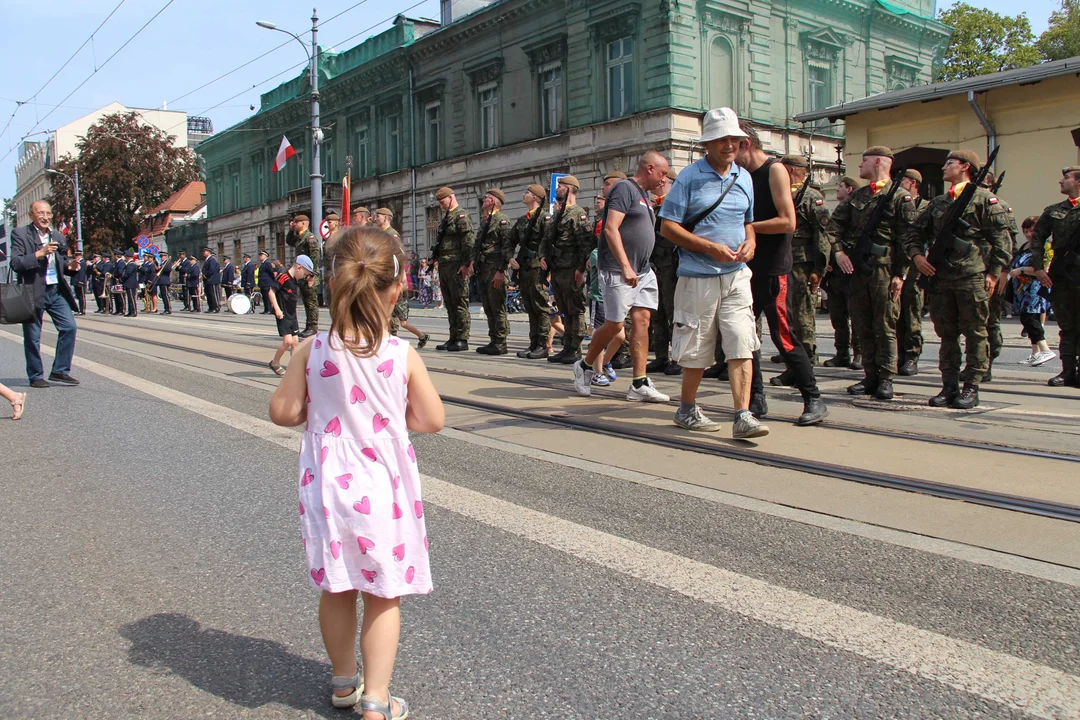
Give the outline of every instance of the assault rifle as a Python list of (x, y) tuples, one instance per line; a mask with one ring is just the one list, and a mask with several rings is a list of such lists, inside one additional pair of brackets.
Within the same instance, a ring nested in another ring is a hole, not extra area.
[(852, 262), (867, 268), (874, 257), (884, 257), (888, 252), (888, 246), (878, 244), (873, 241), (873, 237), (887, 210), (891, 205), (906, 171), (906, 167), (898, 167), (891, 173), (891, 184), (871, 213), (854, 247)]
[(996, 194), (1002, 185), (1007, 171), (1003, 171), (994, 183), (990, 186), (989, 191), (994, 194)]
[(448, 224), (449, 212), (448, 210), (444, 215), (438, 229), (436, 239), (430, 249), (429, 261), (433, 261), (438, 260), (439, 253)]
[[(938, 232), (926, 256), (927, 261), (937, 270), (943, 269), (951, 269), (953, 265), (950, 258), (954, 251), (959, 251), (966, 255), (972, 246), (970, 242), (957, 237), (958, 232), (969, 230), (971, 226), (962, 218), (968, 206), (985, 179), (1001, 147), (997, 146), (990, 155), (987, 161), (948, 208)], [(918, 282), (920, 288), (928, 290), (933, 286), (933, 278), (922, 274)]]

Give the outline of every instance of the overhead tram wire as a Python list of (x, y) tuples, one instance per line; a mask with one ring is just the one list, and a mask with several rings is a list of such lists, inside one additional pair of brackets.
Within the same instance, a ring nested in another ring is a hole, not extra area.
[[(287, 40), (281, 44), (259, 55), (229, 71), (174, 99), (169, 101), (169, 104), (173, 104), (221, 80), (290, 44), (292, 40)], [(360, 0), (360, 1), (325, 20), (320, 23), (320, 28), (365, 3), (370, 0)]]
[[(57, 109), (69, 99), (113, 59), (169, 7), (177, 0), (167, 0), (163, 6), (103, 62), (95, 68), (93, 72), (65, 97), (51, 110), (45, 116), (38, 120), (27, 134), (22, 137), (27, 137)], [(15, 148), (11, 148), (0, 160), (3, 163)]]
[[(309, 60), (304, 60), (285, 69), (207, 108), (198, 111), (195, 115), (203, 115), (229, 102), (285, 74), (309, 65)], [(396, 12), (391, 16), (383, 19), (349, 37), (332, 44), (332, 47), (340, 46), (357, 38), (402, 14), (410, 11), (433, 0), (420, 0), (407, 8)], [(226, 130), (215, 135), (217, 137), (230, 131)], [(179, 127), (179, 124), (173, 127)]]
[(28, 103), (38, 97), (48, 86), (68, 65), (78, 54), (93, 38), (127, 0), (121, 0), (99, 25), (46, 82), (43, 86), (39, 89), (25, 101), (13, 101), (17, 103), (15, 111), (9, 119), (3, 130), (0, 130), (0, 136), (6, 133), (11, 123), (21, 106)]

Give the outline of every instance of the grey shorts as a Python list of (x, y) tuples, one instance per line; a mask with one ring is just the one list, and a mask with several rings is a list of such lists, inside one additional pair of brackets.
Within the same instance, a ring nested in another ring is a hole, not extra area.
[(598, 271), (603, 297), (605, 320), (611, 322), (622, 323), (633, 307), (657, 310), (659, 298), (658, 285), (655, 273), (650, 269), (639, 275), (637, 285), (633, 288), (624, 281), (621, 271), (609, 271), (601, 269)]

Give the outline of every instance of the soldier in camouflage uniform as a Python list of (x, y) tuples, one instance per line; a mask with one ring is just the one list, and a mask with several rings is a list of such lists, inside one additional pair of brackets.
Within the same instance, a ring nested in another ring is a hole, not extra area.
[(579, 181), (571, 174), (558, 179), (556, 194), (558, 207), (544, 238), (540, 253), (542, 266), (550, 271), (556, 304), (564, 316), (565, 330), (563, 337), (563, 350), (549, 357), (548, 361), (571, 365), (581, 359), (581, 345), (585, 334), (586, 287), (585, 280), (586, 264), (595, 244), (585, 209), (576, 204), (576, 194), (580, 187)]
[[(1080, 362), (1080, 165), (1064, 168), (1059, 186), (1066, 199), (1045, 209), (1036, 224), (1030, 245), (1032, 253), (1031, 265), (1036, 271), (1036, 277), (1044, 287), (1051, 287), (1051, 302), (1059, 328), (1059, 351), (1063, 368), (1062, 372), (1047, 383), (1051, 387), (1080, 387), (1080, 372), (1077, 367)], [(1046, 267), (1045, 243), (1051, 237), (1052, 261), (1047, 273)]]
[(858, 241), (877, 206), (888, 195), (893, 155), (889, 147), (873, 146), (864, 151), (859, 175), (869, 183), (856, 190), (833, 212), (829, 225), (829, 233), (839, 271), (851, 276), (853, 329), (858, 333), (863, 354), (864, 379), (847, 389), (853, 395), (874, 395), (877, 399), (888, 400), (894, 397), (892, 380), (897, 368), (896, 324), (901, 290), (909, 262), (901, 244), (901, 236), (914, 221), (917, 214), (911, 195), (897, 190), (872, 233), (872, 251), (861, 257), (858, 253)]
[(527, 209), (526, 214), (517, 219), (512, 228), (509, 242), (513, 256), (509, 263), (517, 272), (518, 286), (529, 317), (530, 341), (528, 350), (518, 351), (517, 356), (524, 359), (541, 359), (548, 356), (546, 344), (550, 329), (550, 307), (547, 283), (547, 272), (541, 265), (539, 252), (550, 219), (541, 205), (547, 197), (543, 186), (531, 184), (521, 198)]
[(449, 339), (447, 343), (436, 346), (436, 350), (454, 351), (467, 351), (470, 326), (468, 276), (470, 263), (473, 255), (474, 235), (471, 218), (459, 207), (453, 190), (446, 186), (436, 191), (436, 198), (444, 213), (432, 251), (432, 259), (439, 261), (439, 280), (449, 320)]
[[(898, 375), (913, 376), (918, 373), (918, 362), (923, 347), (922, 324), (922, 290), (918, 287), (919, 273), (914, 267), (909, 267), (901, 292), (899, 313), (897, 328)], [(920, 195), (920, 186), (923, 179), (918, 170), (908, 169), (901, 182), (902, 188), (900, 192), (910, 195), (917, 211), (923, 204), (923, 199)]]
[[(418, 338), (417, 349), (422, 349), (430, 339), (428, 335), (409, 323), (410, 297), (410, 291), (406, 285), (399, 294), (391, 315), (390, 324), (390, 333), (396, 337), (402, 327), (409, 331)], [(394, 216), (393, 211), (388, 208), (378, 208), (374, 217), (374, 225), (395, 238), (405, 250), (399, 233), (392, 227), (391, 222)]]
[(987, 173), (982, 186), (991, 191), (1006, 208), (1008, 212), (1009, 230), (1011, 241), (1008, 249), (1009, 255), (1009, 261), (998, 278), (996, 291), (990, 296), (988, 312), (988, 328), (989, 368), (980, 381), (984, 383), (992, 381), (992, 369), (994, 361), (1000, 354), (1004, 346), (1004, 340), (1001, 328), (1001, 320), (1004, 309), (1003, 304), (1004, 300), (1003, 292), (1009, 281), (1008, 273), (1012, 258), (1016, 250), (1016, 241), (1019, 234), (1019, 228), (1012, 208), (1009, 203), (990, 190), (995, 183), (995, 176), (992, 170)]
[(321, 245), (309, 228), (310, 221), (307, 215), (296, 215), (290, 224), (291, 230), (286, 239), (287, 244), (295, 249), (295, 255), (306, 255), (311, 259), (316, 271), (313, 284), (302, 283), (300, 288), (305, 310), (305, 327), (297, 336), (302, 339), (316, 334), (319, 329), (319, 305), (318, 301), (319, 281), (319, 274), (322, 260)]
[[(830, 254), (830, 261), (826, 268), (824, 282), (828, 292), (828, 310), (831, 324), (834, 330), (834, 357), (822, 362), (824, 367), (849, 368), (862, 371), (861, 350), (857, 333), (852, 333), (850, 308), (851, 286), (850, 277), (840, 271), (836, 265), (835, 257)], [(861, 182), (849, 177), (843, 177), (836, 187), (836, 199), (839, 204), (845, 202), (852, 192), (861, 186)]]
[[(821, 192), (812, 186), (803, 187), (808, 181), (809, 163), (803, 155), (789, 155), (781, 159), (791, 178), (793, 196), (800, 201), (796, 205), (796, 226), (792, 240), (793, 262), (791, 276), (792, 329), (795, 336), (805, 346), (812, 365), (817, 365), (816, 326), (815, 320), (818, 290), (831, 252), (827, 231), (830, 214)], [(794, 381), (787, 370), (770, 382), (775, 385), (793, 385)]]
[(683, 368), (669, 356), (673, 328), (674, 296), (677, 283), (678, 249), (671, 241), (663, 237), (660, 231), (661, 221), (659, 213), (667, 193), (677, 176), (677, 172), (669, 168), (662, 190), (663, 194), (655, 198), (656, 230), (656, 239), (650, 261), (657, 279), (659, 296), (657, 309), (653, 314), (650, 325), (652, 348), (656, 358), (646, 365), (646, 372), (662, 372), (669, 375), (680, 375)]
[[(978, 171), (981, 160), (972, 151), (962, 150), (951, 152), (943, 168), (943, 180), (953, 184), (949, 191), (931, 200), (905, 235), (904, 247), (919, 271), (928, 280), (927, 299), (934, 328), (941, 341), (939, 359), (943, 388), (930, 402), (930, 406), (969, 409), (979, 405), (978, 386), (989, 365), (987, 335), (988, 303), (1002, 269), (1008, 264), (1010, 243), (1008, 209), (984, 188), (977, 188), (962, 217), (966, 224), (954, 237), (942, 237), (942, 227), (950, 207)], [(936, 268), (926, 258), (935, 251), (937, 242), (947, 243), (941, 247), (950, 266), (939, 263)], [(966, 347), (966, 368), (961, 372), (962, 358), (959, 341), (959, 335), (964, 335)]]
[(489, 189), (484, 196), (481, 213), (483, 218), (476, 240), (473, 263), (470, 270), (478, 273), (478, 284), (481, 300), (488, 323), (490, 343), (476, 349), (477, 353), (489, 355), (503, 355), (507, 353), (506, 343), (509, 332), (509, 323), (506, 310), (506, 297), (507, 271), (509, 260), (514, 248), (511, 244), (511, 226), (509, 218), (500, 210), (506, 198), (500, 189)]

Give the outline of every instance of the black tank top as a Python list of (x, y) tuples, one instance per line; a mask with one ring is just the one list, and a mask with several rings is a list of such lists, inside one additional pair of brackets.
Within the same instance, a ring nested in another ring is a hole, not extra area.
[[(764, 276), (776, 276), (789, 274), (792, 268), (792, 234), (762, 234), (758, 233), (757, 238), (755, 256), (748, 264), (755, 275)], [(771, 168), (778, 160), (771, 158), (751, 174), (754, 191), (754, 222), (768, 220), (778, 217), (778, 211), (772, 195), (769, 176)]]

